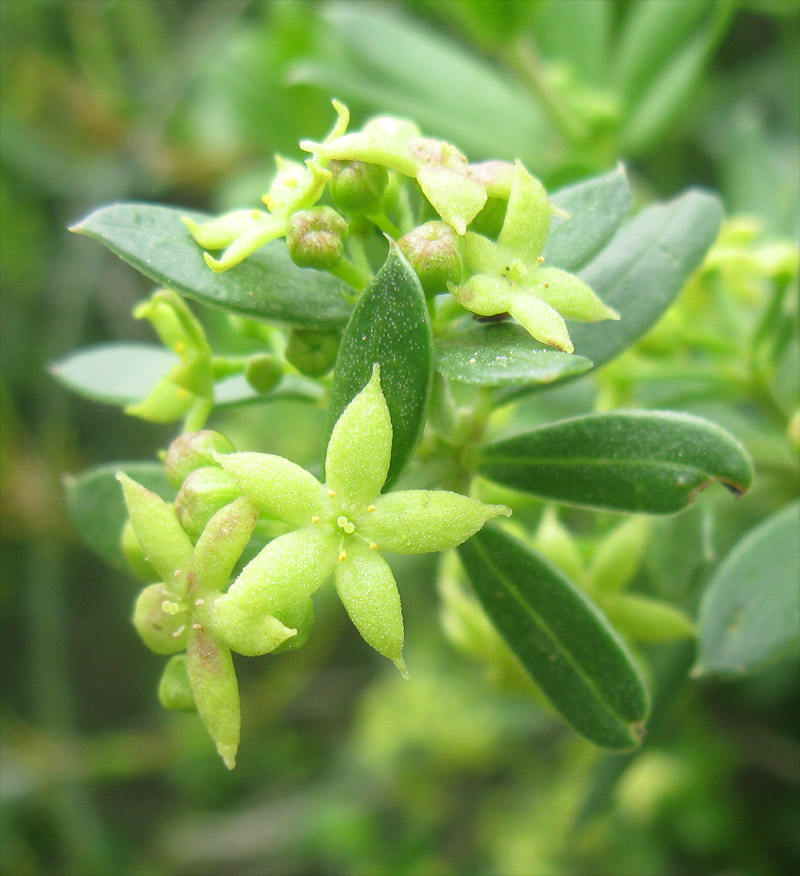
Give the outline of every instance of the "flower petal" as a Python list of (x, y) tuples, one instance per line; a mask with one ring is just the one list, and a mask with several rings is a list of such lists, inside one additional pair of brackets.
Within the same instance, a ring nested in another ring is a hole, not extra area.
[(476, 274), (465, 284), (460, 287), (448, 282), (448, 289), (455, 299), (461, 306), (474, 313), (486, 316), (502, 313), (509, 309), (509, 304), (514, 291), (513, 287), (504, 278), (492, 276), (485, 274)]
[(171, 590), (172, 582), (187, 574), (193, 550), (192, 543), (179, 524), (173, 508), (157, 495), (131, 479), (121, 471), (115, 476), (122, 486), (125, 500), (135, 533), (147, 559), (166, 583), (166, 587)]
[(263, 512), (276, 516), (285, 521), (300, 526), (308, 526), (312, 521), (312, 517), (318, 514), (327, 497), (325, 490), (316, 478), (304, 469), (280, 456), (249, 452), (214, 455), (214, 459), (256, 505)]
[(577, 277), (561, 269), (545, 267), (536, 270), (533, 275), (534, 282), (529, 287), (537, 296), (557, 310), (565, 318), (588, 322), (595, 322), (608, 319), (619, 320), (620, 316), (617, 312), (605, 305), (589, 286)]
[(557, 348), (565, 352), (572, 353), (574, 349), (564, 320), (558, 312), (531, 292), (521, 289), (513, 297), (509, 304), (509, 313), (536, 339), (543, 343)]
[(541, 182), (530, 174), (518, 160), (516, 166), (516, 176), (512, 186), (502, 230), (497, 240), (501, 246), (506, 247), (525, 263), (530, 264), (534, 263), (543, 250), (549, 234), (551, 209), (547, 194)]
[(481, 528), (487, 520), (499, 515), (510, 516), (511, 512), (506, 506), (485, 504), (463, 495), (447, 491), (411, 490), (390, 493), (377, 499), (375, 511), (364, 514), (357, 522), (357, 529), (377, 544), (380, 550), (404, 554), (440, 551), (461, 544)]
[(391, 569), (379, 554), (357, 539), (350, 539), (347, 548), (347, 559), (337, 564), (335, 571), (335, 582), (337, 591), (348, 614), (365, 641), (383, 655), (393, 661), (403, 675), (408, 676), (402, 656), (404, 633), (400, 598)]
[(218, 751), (228, 769), (233, 769), (240, 739), (240, 705), (237, 681), (229, 649), (214, 640), (208, 632), (202, 629), (192, 632), (187, 649), (187, 669), (193, 695), (199, 714), (215, 743)]
[(241, 497), (222, 508), (212, 516), (196, 543), (190, 566), (190, 589), (194, 587), (197, 594), (220, 590), (224, 587), (243, 551), (249, 541), (258, 518), (258, 511), (249, 499)]
[(215, 612), (213, 605), (209, 613), (213, 631), (216, 636), (235, 652), (247, 656), (259, 656), (273, 651), (297, 634), (297, 629), (287, 627), (273, 615), (265, 614), (252, 616), (242, 615), (236, 611)]
[(453, 227), (458, 234), (462, 235), (466, 233), (467, 227), (484, 206), (488, 196), (484, 187), (461, 171), (440, 165), (431, 164), (421, 166), (417, 174), (417, 180), (425, 196), (443, 220)]
[(370, 380), (362, 391), (356, 395), (340, 416), (333, 429), (327, 450), (325, 468), (327, 487), (335, 493), (337, 504), (355, 514), (377, 496), (386, 479), (390, 462), (392, 442), (392, 426), (389, 410), (380, 387), (380, 368), (375, 364)]
[(309, 596), (320, 587), (332, 570), (338, 554), (338, 540), (330, 534), (310, 529), (301, 529), (274, 539), (246, 566), (225, 595), (218, 598), (213, 606), (215, 614), (226, 611), (239, 617), (250, 617), (262, 614), (271, 614)]

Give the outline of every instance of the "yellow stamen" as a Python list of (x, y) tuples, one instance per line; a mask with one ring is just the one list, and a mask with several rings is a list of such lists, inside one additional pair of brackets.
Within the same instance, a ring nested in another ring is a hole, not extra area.
[(330, 489), (328, 489), (328, 495), (330, 498), (334, 498), (336, 494), (334, 490)]
[(372, 542), (369, 544), (369, 548), (372, 550), (376, 550), (378, 547), (377, 543), (373, 542)]
[(320, 522), (320, 517), (316, 515), (313, 515), (311, 519), (313, 524), (319, 524)]
[(192, 625), (192, 629), (195, 630), (200, 630), (202, 629), (202, 625), (199, 623), (195, 623)]
[(199, 607), (205, 604), (205, 600), (203, 598), (199, 598), (195, 601), (194, 605), (198, 607)]
[(182, 635), (185, 630), (186, 627), (185, 624), (180, 627), (172, 634), (172, 638), (174, 639), (178, 639)]
[(347, 555), (346, 551), (343, 550), (340, 554), (338, 558), (339, 562), (343, 562), (347, 559)]
[(368, 506), (367, 510), (368, 512), (372, 512), (376, 511), (376, 505), (372, 504)]
[(537, 257), (537, 261), (540, 265), (541, 264), (545, 262), (545, 257), (541, 255)]

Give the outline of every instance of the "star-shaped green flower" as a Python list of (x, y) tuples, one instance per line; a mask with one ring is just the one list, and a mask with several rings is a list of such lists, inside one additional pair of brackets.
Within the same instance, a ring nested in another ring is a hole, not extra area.
[[(219, 510), (211, 519), (194, 545), (179, 524), (173, 508), (156, 495), (120, 471), (117, 476), (122, 485), (133, 528), (149, 562), (163, 581), (145, 587), (138, 597), (134, 614), (134, 623), (145, 644), (157, 653), (168, 655), (187, 650), (188, 679), (196, 707), (228, 769), (234, 768), (240, 733), (239, 692), (230, 652), (243, 647), (238, 638), (224, 644), (214, 632), (212, 611), (215, 598), (226, 585), (235, 565), (251, 536), (258, 517), (258, 511), (247, 498), (241, 497)], [(274, 617), (263, 615), (246, 627), (250, 640), (244, 644), (242, 654), (265, 653), (275, 649), (296, 633)], [(258, 632), (257, 648), (252, 647)]]
[(477, 314), (487, 316), (508, 312), (537, 340), (570, 353), (574, 350), (564, 318), (589, 322), (620, 318), (615, 311), (604, 304), (588, 285), (575, 276), (557, 268), (545, 267), (542, 255), (549, 233), (552, 208), (542, 184), (518, 161), (503, 224), (497, 243), (477, 233), (467, 232), (465, 236), (464, 263), (473, 275), (462, 285), (448, 284), (449, 291), (462, 306)]
[(400, 600), (393, 574), (380, 552), (410, 554), (445, 550), (470, 538), (489, 518), (512, 513), (505, 506), (489, 505), (452, 492), (416, 490), (379, 494), (388, 473), (392, 441), (391, 417), (380, 386), (379, 368), (375, 366), (371, 380), (346, 408), (333, 429), (327, 451), (324, 484), (302, 468), (278, 456), (254, 453), (219, 454), (214, 457), (259, 509), (299, 528), (270, 542), (244, 569), (226, 593), (215, 600), (213, 611), (214, 628), (224, 641), (236, 639), (242, 627), (313, 594), (333, 572), (338, 595), (365, 641), (396, 664), (405, 675), (402, 651), (404, 634)]

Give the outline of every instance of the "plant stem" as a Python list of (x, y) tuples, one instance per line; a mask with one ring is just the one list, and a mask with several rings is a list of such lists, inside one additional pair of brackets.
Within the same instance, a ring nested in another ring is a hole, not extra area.
[(343, 256), (337, 265), (329, 269), (330, 273), (345, 282), (359, 292), (363, 291), (369, 284), (373, 278), (371, 274), (360, 269), (351, 261)]

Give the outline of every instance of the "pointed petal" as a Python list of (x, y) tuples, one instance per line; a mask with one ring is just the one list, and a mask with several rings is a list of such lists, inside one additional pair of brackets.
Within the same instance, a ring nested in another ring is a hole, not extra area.
[(536, 270), (533, 275), (534, 282), (528, 287), (541, 299), (552, 306), (565, 318), (588, 322), (595, 322), (608, 319), (619, 320), (620, 316), (617, 312), (605, 305), (589, 286), (577, 277), (565, 271), (555, 268), (543, 267)]
[(204, 253), (204, 259), (207, 265), (217, 273), (223, 272), (238, 264), (262, 246), (275, 239), (285, 235), (285, 219), (283, 215), (272, 216), (268, 215), (256, 226), (235, 239), (223, 253), (220, 259), (213, 258), (208, 253)]
[(466, 234), (467, 227), (484, 206), (487, 199), (486, 190), (482, 185), (469, 177), (464, 172), (451, 168), (432, 164), (421, 166), (417, 174), (417, 180), (425, 196), (443, 220), (452, 226), (459, 235)]
[(309, 596), (320, 587), (332, 570), (338, 554), (338, 540), (330, 534), (310, 529), (302, 529), (274, 539), (246, 566), (225, 595), (216, 600), (214, 612), (235, 611), (242, 617), (273, 613)]
[(233, 769), (240, 739), (240, 705), (237, 681), (229, 649), (218, 643), (206, 630), (192, 631), (187, 650), (187, 671), (193, 695), (199, 714), (216, 745), (218, 751), (228, 769)]
[(545, 190), (540, 181), (533, 177), (518, 160), (516, 166), (516, 174), (509, 198), (505, 218), (498, 242), (501, 246), (506, 247), (525, 263), (529, 264), (534, 263), (543, 250), (549, 234), (551, 211), (550, 204)]
[(359, 540), (351, 539), (347, 546), (347, 560), (336, 564), (335, 581), (337, 591), (344, 606), (357, 629), (367, 643), (394, 662), (403, 675), (407, 675), (402, 656), (404, 633), (400, 598), (391, 569), (378, 553)]
[(298, 526), (306, 526), (312, 522), (312, 517), (318, 514), (327, 497), (327, 493), (317, 479), (303, 468), (281, 457), (274, 455), (249, 452), (214, 455), (215, 460), (255, 504), (262, 511)]
[(377, 544), (380, 550), (405, 554), (439, 551), (461, 544), (478, 531), (487, 520), (499, 515), (510, 516), (511, 512), (506, 506), (485, 504), (463, 495), (447, 491), (411, 490), (391, 493), (376, 499), (376, 511), (364, 514), (357, 522), (357, 529)]
[(407, 146), (407, 141), (413, 136), (412, 127), (395, 132), (371, 130), (366, 129), (361, 132), (349, 133), (331, 142), (319, 143), (307, 140), (300, 141), (300, 148), (326, 161), (333, 159), (362, 161), (368, 163), (382, 165), (398, 171), (407, 176), (414, 177), (420, 162)]
[(261, 210), (243, 209), (230, 212), (203, 223), (199, 223), (188, 217), (180, 217), (196, 242), (205, 249), (217, 250), (226, 248), (238, 237), (252, 228), (265, 215)]
[(449, 282), (448, 290), (461, 306), (474, 313), (481, 315), (493, 315), (504, 312), (509, 309), (509, 304), (514, 291), (508, 281), (503, 278), (484, 274), (475, 274), (465, 285), (456, 286)]
[(564, 320), (556, 310), (538, 298), (531, 292), (521, 289), (513, 296), (508, 309), (512, 316), (537, 340), (543, 343), (557, 348), (565, 352), (572, 353), (574, 349)]
[(493, 241), (483, 235), (473, 232), (467, 232), (464, 238), (464, 259), (465, 263), (472, 273), (489, 274), (499, 274), (504, 265), (503, 261), (506, 257), (504, 251)]
[(218, 613), (212, 605), (209, 614), (212, 631), (217, 637), (235, 652), (247, 656), (259, 656), (273, 651), (289, 639), (297, 635), (297, 629), (286, 626), (274, 616), (267, 614), (261, 614), (253, 616), (243, 615), (237, 611), (223, 610)]
[(121, 471), (115, 476), (122, 486), (125, 500), (135, 533), (147, 559), (166, 583), (166, 588), (171, 589), (173, 582), (187, 574), (193, 550), (192, 543), (179, 524), (173, 508), (157, 495), (131, 479)]
[(249, 499), (241, 497), (222, 508), (213, 515), (198, 539), (190, 564), (190, 589), (198, 595), (211, 591), (222, 590), (227, 583), (235, 565), (249, 541), (258, 518), (258, 511)]
[(170, 423), (180, 419), (185, 415), (195, 402), (195, 397), (185, 389), (175, 384), (170, 378), (165, 375), (154, 387), (145, 399), (126, 406), (124, 412), (129, 415), (149, 422), (160, 423)]
[(392, 426), (389, 410), (380, 387), (380, 368), (375, 364), (370, 380), (362, 391), (347, 406), (334, 426), (327, 450), (325, 468), (327, 487), (336, 494), (338, 504), (354, 513), (376, 497), (385, 482), (390, 462), (392, 442)]

